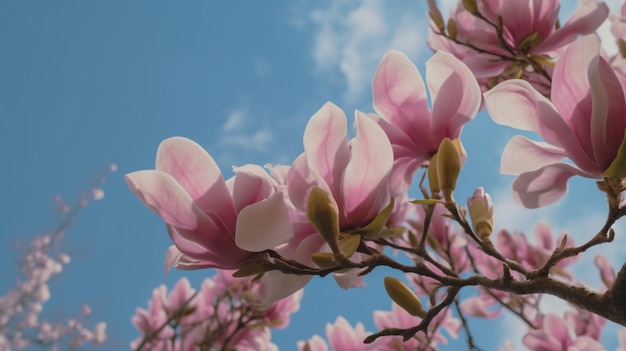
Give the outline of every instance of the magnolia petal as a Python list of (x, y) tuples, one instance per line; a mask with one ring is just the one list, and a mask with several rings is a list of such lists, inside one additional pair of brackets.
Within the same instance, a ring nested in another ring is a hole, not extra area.
[(522, 342), (529, 350), (562, 350), (562, 345), (560, 341), (553, 337), (549, 335), (543, 330), (531, 330), (523, 337)]
[(285, 274), (279, 271), (270, 271), (265, 273), (261, 280), (258, 295), (260, 304), (259, 307), (263, 309), (271, 307), (272, 304), (277, 301), (293, 294), (303, 288), (313, 277), (309, 275), (299, 275)]
[(477, 317), (489, 319), (494, 319), (500, 316), (503, 311), (502, 308), (496, 308), (491, 311), (487, 309), (494, 306), (492, 302), (489, 306), (486, 302), (486, 297), (482, 296), (473, 296), (466, 299), (461, 303), (460, 307), (462, 311), (466, 314)]
[[(315, 172), (329, 184), (337, 184), (343, 170), (349, 158), (349, 151), (347, 139), (347, 124), (344, 112), (339, 107), (328, 101), (325, 105), (312, 116), (307, 125), (304, 134), (303, 143), (308, 166), (311, 170)], [(338, 189), (333, 189), (333, 193), (336, 194)]]
[(597, 170), (595, 163), (587, 156), (576, 135), (572, 129), (556, 110), (554, 105), (545, 97), (536, 91), (528, 82), (521, 80), (509, 80), (500, 84), (488, 92), (484, 94), (486, 105), (492, 119), (497, 123), (519, 129), (536, 132), (546, 141), (554, 146), (563, 148), (569, 157), (581, 168), (587, 170)]
[(502, 154), (500, 170), (501, 174), (518, 175), (525, 172), (536, 170), (550, 164), (556, 163), (562, 161), (565, 157), (564, 150), (544, 142), (538, 142), (530, 140), (522, 136), (514, 136), (507, 144)]
[(306, 214), (309, 192), (314, 186), (318, 186), (329, 193), (332, 193), (325, 181), (310, 169), (307, 163), (306, 153), (302, 153), (293, 163), (287, 174), (287, 186), (289, 198), (296, 208)]
[(263, 200), (269, 197), (274, 191), (274, 181), (261, 166), (249, 164), (241, 167), (232, 167), (235, 174), (233, 186), (233, 200), (235, 209), (238, 213), (247, 206)]
[(171, 245), (166, 251), (166, 254), (164, 264), (164, 278), (166, 278), (167, 273), (172, 267), (176, 266), (177, 262), (182, 255), (182, 254), (175, 245)]
[(626, 103), (623, 90), (619, 80), (610, 64), (601, 57), (597, 57), (597, 68), (592, 71), (590, 66), (589, 76), (593, 100), (593, 108), (590, 132), (594, 158), (599, 166), (604, 169), (613, 161), (617, 152), (624, 138), (624, 130), (626, 127)]
[(356, 136), (351, 146), (351, 157), (341, 180), (342, 199), (344, 211), (349, 220), (360, 222), (371, 220), (377, 215), (379, 211), (387, 205), (390, 196), (389, 189), (389, 177), (393, 164), (393, 153), (391, 145), (386, 135), (380, 126), (375, 121), (356, 110)]
[[(405, 54), (392, 50), (385, 55), (378, 67), (373, 80), (373, 105), (378, 114), (391, 124), (404, 132), (417, 142), (431, 139), (430, 113), (427, 100), (426, 91), (423, 80), (418, 70)], [(424, 153), (430, 150), (419, 150), (419, 153)], [(418, 143), (418, 147), (422, 146)]]
[(596, 31), (601, 24), (605, 21), (609, 14), (609, 9), (605, 2), (589, 1), (581, 6), (569, 19), (565, 24), (551, 35), (542, 43), (535, 48), (534, 52), (547, 52), (555, 50), (573, 42), (578, 36), (590, 34)]
[(259, 252), (264, 250), (271, 249), (286, 242), (293, 237), (293, 231), (291, 223), (289, 219), (289, 213), (284, 201), (284, 196), (281, 192), (277, 192), (265, 200), (250, 205), (242, 209), (239, 213), (237, 220), (237, 225), (235, 239), (237, 246), (242, 249), (253, 252)]
[(477, 54), (463, 59), (463, 63), (473, 72), (476, 78), (490, 78), (496, 76), (498, 76), (511, 64), (507, 62), (496, 58), (492, 55), (484, 54)]
[(195, 229), (198, 225), (198, 210), (191, 197), (177, 182), (174, 178), (165, 172), (154, 170), (142, 170), (124, 175), (127, 184), (131, 191), (149, 208), (160, 216), (166, 224), (179, 228), (188, 229)]
[(216, 214), (230, 230), (234, 230), (234, 221), (235, 215), (231, 197), (219, 168), (213, 159), (200, 145), (189, 139), (181, 137), (172, 137), (161, 142), (157, 151), (156, 164), (155, 169), (171, 175), (187, 192), (203, 212)]
[(577, 175), (588, 176), (588, 174), (573, 166), (562, 163), (555, 163), (533, 171), (523, 173), (516, 177), (512, 185), (515, 200), (521, 205), (527, 208), (539, 208), (553, 203), (559, 200), (566, 194), (568, 187), (567, 182), (570, 177)]
[(464, 63), (448, 53), (438, 52), (426, 63), (427, 81), (432, 101), (432, 139), (439, 141), (446, 137), (453, 139), (459, 137), (462, 127), (465, 123), (473, 119), (479, 108), (482, 100), (481, 91), (474, 75)]

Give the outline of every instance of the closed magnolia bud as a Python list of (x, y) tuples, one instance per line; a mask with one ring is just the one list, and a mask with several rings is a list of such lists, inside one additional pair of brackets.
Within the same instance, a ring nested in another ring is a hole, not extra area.
[(454, 39), (456, 39), (457, 33), (457, 28), (456, 23), (453, 18), (450, 18), (447, 23), (447, 29), (449, 38)]
[(454, 142), (448, 138), (444, 138), (439, 147), (437, 154), (437, 174), (439, 186), (443, 192), (444, 200), (448, 203), (454, 203), (452, 196), (453, 191), (455, 190), (456, 184), (461, 168), (462, 163), (461, 156), (462, 145), (459, 139), (455, 139)]
[(466, 10), (472, 14), (477, 15), (475, 14), (479, 14), (478, 6), (477, 5), (476, 0), (462, 0), (462, 3)]
[(472, 197), (468, 198), (467, 203), (470, 217), (474, 230), (479, 237), (484, 240), (490, 237), (493, 231), (494, 223), (493, 203), (489, 194), (484, 192), (484, 188), (480, 187), (475, 190), (475, 191)]
[(340, 233), (339, 222), (339, 212), (337, 204), (331, 195), (319, 187), (313, 187), (310, 192), (307, 204), (307, 216), (309, 220), (323, 240), (327, 242), (334, 252), (337, 247), (337, 239)]
[(384, 280), (385, 289), (392, 300), (410, 314), (417, 317), (424, 318), (428, 313), (423, 309), (420, 301), (411, 289), (408, 287), (400, 280), (390, 276), (386, 276)]
[(430, 160), (429, 165), (427, 171), (429, 187), (433, 198), (438, 198), (441, 190), (439, 183), (437, 169), (437, 164), (438, 154), (436, 153)]

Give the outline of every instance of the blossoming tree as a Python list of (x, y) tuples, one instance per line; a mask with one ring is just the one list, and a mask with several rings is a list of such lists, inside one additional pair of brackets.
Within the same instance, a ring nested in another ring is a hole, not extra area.
[[(217, 268), (219, 274), (196, 291), (183, 279), (167, 297), (164, 286), (155, 290), (147, 310), (139, 309), (132, 321), (143, 335), (132, 343), (133, 349), (276, 349), (269, 339), (268, 328), (287, 326), (289, 314), (297, 310), (302, 289), (312, 277), (332, 275), (342, 289), (364, 286), (363, 277), (379, 267), (389, 267), (399, 274), (385, 278), (384, 285), (392, 302), (391, 311), (376, 311), (373, 316), (378, 332), (367, 332), (360, 322), (353, 326), (343, 317), (326, 326), (326, 341), (318, 335), (298, 344), (299, 350), (435, 350), (448, 340), (464, 330), (469, 349), (481, 349), (467, 322), (469, 317), (495, 319), (508, 312), (529, 326), (522, 343), (532, 350), (600, 350), (599, 335), (607, 321), (626, 327), (626, 265), (613, 269), (601, 255), (595, 261), (606, 288), (598, 292), (580, 284), (567, 267), (591, 247), (611, 244), (616, 234), (612, 226), (626, 214), (623, 192), (626, 188), (626, 104), (624, 60), (626, 56), (626, 9), (612, 16), (604, 2), (587, 0), (562, 26), (558, 20), (559, 0), (461, 0), (446, 21), (433, 0), (429, 0), (431, 21), (428, 42), (436, 52), (426, 65), (426, 80), (403, 52), (391, 51), (383, 57), (372, 81), (373, 113), (354, 112), (355, 137), (349, 140), (347, 115), (330, 101), (313, 114), (304, 131), (303, 152), (290, 166), (245, 165), (233, 168), (235, 175), (225, 180), (214, 159), (196, 143), (180, 136), (164, 140), (157, 151), (155, 169), (126, 174), (127, 184), (140, 200), (164, 221), (173, 244), (166, 252), (166, 268), (191, 269)], [(541, 140), (513, 137), (502, 152), (501, 173), (516, 175), (512, 185), (514, 199), (525, 208), (542, 207), (560, 200), (567, 191), (567, 180), (575, 175), (593, 179), (608, 201), (606, 223), (580, 245), (565, 235), (556, 238), (546, 222), (537, 223), (534, 244), (523, 234), (504, 229), (495, 230), (494, 209), (486, 184), (470, 195), (454, 192), (467, 156), (462, 143), (462, 129), (484, 107), (495, 123), (536, 133)], [(610, 57), (604, 52), (594, 31), (609, 17), (620, 52)], [(563, 316), (541, 311), (538, 302), (545, 294), (558, 297), (573, 307)], [(469, 287), (478, 287), (480, 294), (462, 299), (460, 292)], [(618, 333), (622, 351), (626, 348), (626, 328)], [(421, 197), (410, 200), (408, 189), (420, 189)]]

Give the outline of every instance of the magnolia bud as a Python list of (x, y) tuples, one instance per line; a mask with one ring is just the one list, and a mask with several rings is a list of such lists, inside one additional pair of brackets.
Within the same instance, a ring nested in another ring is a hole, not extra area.
[(479, 12), (476, 0), (462, 0), (462, 3), (466, 10), (472, 14), (477, 15), (475, 14), (479, 14)]
[(447, 29), (449, 38), (454, 39), (456, 39), (457, 33), (457, 28), (456, 23), (453, 18), (450, 18), (447, 23)]
[(437, 154), (437, 170), (438, 182), (444, 197), (444, 200), (448, 203), (454, 203), (452, 194), (455, 189), (457, 179), (461, 169), (461, 152), (464, 151), (459, 139), (455, 139), (454, 142), (448, 138), (444, 138), (439, 147)]
[(435, 153), (430, 160), (429, 165), (427, 171), (429, 187), (433, 198), (439, 198), (439, 193), (441, 190), (439, 183), (437, 169), (437, 163), (438, 155), (439, 154)]
[(475, 190), (475, 191), (472, 197), (468, 198), (467, 202), (469, 213), (474, 230), (479, 237), (483, 240), (485, 240), (489, 238), (493, 231), (494, 223), (493, 204), (490, 195), (484, 192), (484, 188), (480, 187)]
[(334, 253), (337, 248), (337, 239), (340, 233), (339, 222), (339, 212), (337, 204), (331, 195), (319, 187), (313, 187), (310, 192), (307, 204), (307, 216), (309, 220), (323, 240), (327, 242), (333, 251)]
[(424, 318), (428, 313), (423, 309), (420, 301), (411, 289), (404, 284), (401, 280), (387, 275), (384, 280), (385, 289), (392, 300), (410, 314), (417, 317)]

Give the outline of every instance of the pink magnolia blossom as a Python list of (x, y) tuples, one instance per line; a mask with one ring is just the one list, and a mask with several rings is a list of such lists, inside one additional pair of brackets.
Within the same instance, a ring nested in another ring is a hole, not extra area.
[[(447, 344), (447, 339), (441, 331), (445, 330), (450, 337), (457, 338), (459, 334), (461, 326), (461, 321), (452, 316), (451, 310), (447, 308), (434, 317), (430, 324), (428, 336), (426, 336), (421, 332), (405, 342), (404, 343), (401, 336), (391, 336), (380, 339), (382, 345), (379, 349), (390, 350), (400, 350), (405, 351), (431, 348), (436, 349), (438, 344)], [(411, 328), (419, 324), (419, 319), (411, 315), (393, 302), (391, 311), (374, 311), (374, 323), (379, 329), (392, 328)]]
[(396, 51), (389, 51), (380, 63), (373, 80), (373, 105), (380, 117), (373, 116), (385, 131), (391, 142), (395, 159), (393, 189), (394, 193), (402, 193), (407, 189), (416, 170), (430, 160), (444, 138), (454, 139), (459, 137), (464, 124), (474, 118), (481, 102), (481, 92), (472, 72), (459, 60), (446, 53), (437, 53), (426, 63), (426, 81), (432, 102), (432, 109), (428, 108), (427, 92), (422, 78), (416, 67), (403, 53)]
[(279, 191), (277, 185), (260, 167), (251, 165), (235, 168), (236, 176), (226, 182), (214, 160), (196, 143), (186, 138), (175, 137), (163, 141), (158, 149), (155, 170), (136, 171), (125, 176), (129, 187), (145, 205), (156, 213), (165, 221), (170, 237), (182, 255), (169, 260), (181, 268), (194, 269), (215, 267), (225, 269), (236, 269), (244, 265), (254, 251), (260, 251), (283, 243), (294, 235), (283, 193)]
[[(477, 8), (483, 19), (470, 13), (460, 1), (449, 18), (456, 23), (456, 42), (434, 32), (436, 27), (431, 24), (428, 40), (429, 46), (436, 51), (449, 52), (469, 66), (486, 90), (497, 83), (510, 68), (518, 69), (517, 63), (510, 60), (521, 56), (530, 58), (541, 56), (552, 58), (560, 49), (573, 42), (578, 36), (593, 33), (607, 18), (609, 10), (607, 5), (599, 1), (585, 1), (565, 24), (557, 26), (560, 4), (560, 0), (476, 0)], [(521, 70), (525, 78), (534, 83), (535, 87), (545, 93), (549, 93), (549, 80), (536, 72)], [(501, 41), (494, 26), (498, 24), (502, 24)], [(540, 60), (536, 61), (546, 71), (551, 72), (549, 65), (543, 65)], [(459, 43), (470, 43), (472, 47)]]
[[(344, 112), (329, 101), (308, 122), (304, 135), (304, 151), (294, 162), (287, 175), (287, 184), (289, 196), (295, 207), (305, 214), (310, 191), (314, 187), (319, 187), (332, 196), (338, 205), (339, 215), (339, 225), (342, 232), (349, 232), (367, 226), (390, 202), (389, 175), (392, 169), (393, 153), (389, 141), (380, 126), (360, 112), (356, 110), (356, 136), (352, 141), (347, 141), (347, 124)], [(361, 285), (361, 277), (356, 278), (354, 273), (336, 275), (343, 287)], [(345, 277), (345, 284), (341, 282)]]
[(543, 320), (543, 325), (538, 329), (529, 330), (523, 338), (523, 344), (531, 350), (542, 351), (559, 351), (566, 350), (589, 351), (597, 351), (604, 350), (604, 347), (596, 340), (591, 337), (585, 335), (581, 336), (577, 335), (572, 324), (558, 316), (553, 314), (547, 314)]
[[(575, 175), (599, 179), (612, 164), (622, 143), (626, 126), (626, 107), (624, 93), (618, 79), (610, 66), (600, 55), (600, 44), (597, 36), (591, 35), (579, 40), (570, 46), (556, 63), (553, 80), (552, 102), (545, 98), (526, 82), (521, 80), (511, 80), (504, 82), (485, 94), (486, 106), (493, 120), (497, 123), (537, 133), (547, 142), (535, 142), (521, 136), (514, 137), (507, 145), (502, 155), (501, 172), (518, 176), (513, 182), (513, 191), (516, 201), (527, 208), (537, 208), (556, 202), (567, 193), (567, 179)], [(574, 164), (560, 162), (568, 157)]]

